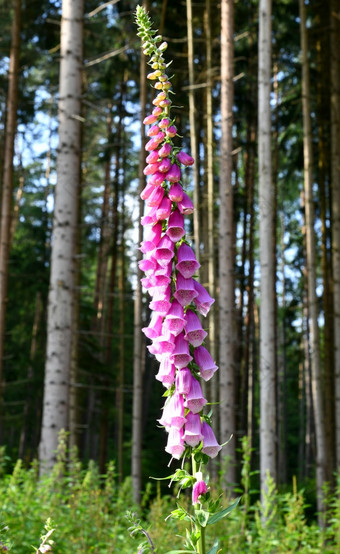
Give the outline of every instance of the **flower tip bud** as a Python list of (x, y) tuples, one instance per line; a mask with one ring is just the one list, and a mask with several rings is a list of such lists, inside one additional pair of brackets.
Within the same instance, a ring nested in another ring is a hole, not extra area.
[(159, 51), (163, 52), (167, 49), (168, 45), (168, 44), (165, 40), (158, 48)]

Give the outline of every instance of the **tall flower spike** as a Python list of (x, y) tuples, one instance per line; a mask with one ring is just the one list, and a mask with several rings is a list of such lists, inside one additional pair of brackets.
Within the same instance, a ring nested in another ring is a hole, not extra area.
[[(167, 65), (163, 56), (168, 44), (152, 30), (150, 20), (144, 9), (138, 6), (135, 12), (144, 53), (149, 56), (151, 69), (147, 77), (156, 91), (152, 112), (145, 117), (144, 124), (150, 126), (147, 131), (149, 139), (145, 147), (147, 153), (144, 173), (149, 181), (140, 195), (147, 205), (141, 222), (144, 227), (144, 239), (140, 247), (144, 257), (139, 266), (145, 274), (142, 282), (151, 297), (149, 307), (152, 312), (150, 324), (142, 329), (149, 341), (148, 349), (160, 363), (156, 378), (168, 389), (167, 398), (160, 421), (169, 435), (165, 450), (175, 459), (193, 455), (192, 498), (194, 504), (206, 501), (208, 489), (200, 468), (197, 473), (196, 458), (201, 466), (206, 462), (206, 456), (215, 457), (221, 449), (203, 411), (207, 401), (203, 394), (199, 378), (206, 381), (212, 377), (217, 367), (209, 352), (202, 344), (207, 335), (198, 315), (206, 316), (214, 300), (203, 286), (193, 278), (200, 266), (186, 236), (185, 217), (191, 215), (194, 209), (193, 203), (183, 184), (183, 172), (195, 162), (191, 155), (185, 152), (175, 142), (179, 137), (174, 119), (171, 115), (170, 79), (165, 73)], [(200, 554), (205, 550), (199, 546)]]

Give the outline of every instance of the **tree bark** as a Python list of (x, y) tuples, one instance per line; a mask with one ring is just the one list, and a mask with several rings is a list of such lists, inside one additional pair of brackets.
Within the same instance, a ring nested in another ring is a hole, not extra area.
[(272, 176), (271, 141), (271, 109), (270, 104), (271, 82), (271, 0), (260, 0), (259, 7), (259, 33), (258, 104), (258, 153), (259, 175), (260, 263), (261, 272), (260, 295), (260, 469), (262, 500), (266, 487), (266, 483), (268, 472), (276, 483), (277, 477), (276, 448), (276, 381), (275, 368), (276, 364), (275, 341), (275, 305), (273, 295), (275, 274), (272, 243), (274, 230), (273, 225), (273, 205), (274, 207)]
[(331, 172), (332, 194), (332, 251), (333, 273), (334, 313), (334, 349), (335, 397), (335, 412), (336, 434), (335, 440), (336, 446), (336, 469), (340, 470), (340, 56), (339, 52), (340, 44), (339, 36), (340, 32), (340, 4), (339, 0), (332, 0), (330, 3), (331, 55), (330, 61), (331, 67)]
[(17, 124), (18, 89), (19, 71), (20, 41), (21, 17), (21, 0), (15, 0), (13, 4), (13, 18), (11, 34), (11, 43), (8, 88), (6, 127), (4, 153), (3, 179), (1, 205), (0, 238), (0, 437), (1, 435), (1, 417), (2, 411), (1, 407), (3, 392), (3, 368), (5, 335), (5, 325), (7, 301), (8, 263), (10, 249), (11, 235), (12, 202), (13, 188), (13, 167), (14, 147)]
[(316, 294), (316, 254), (314, 224), (313, 175), (312, 154), (312, 140), (309, 75), (306, 21), (306, 11), (304, 0), (299, 0), (301, 32), (302, 80), (302, 97), (304, 148), (304, 177), (306, 245), (306, 261), (308, 292), (308, 310), (310, 337), (311, 371), (312, 377), (312, 392), (316, 438), (316, 464), (317, 506), (319, 514), (324, 510), (322, 488), (326, 478), (326, 440), (324, 416), (324, 408), (322, 394), (321, 363), (318, 318), (318, 300)]
[[(219, 299), (219, 355), (220, 413), (220, 441), (225, 443), (236, 430), (235, 397), (234, 337), (234, 330), (233, 321), (235, 313), (234, 290), (234, 256), (233, 196), (232, 183), (232, 123), (233, 87), (233, 0), (222, 0), (221, 6), (221, 150), (219, 194), (220, 198), (219, 233), (219, 286), (220, 290)], [(228, 466), (224, 476), (224, 487), (236, 481), (236, 451), (235, 444), (236, 440), (235, 435), (228, 445), (227, 453), (229, 460)]]
[(41, 439), (39, 449), (39, 456), (41, 464), (41, 471), (48, 471), (54, 464), (59, 431), (68, 427), (69, 382), (71, 358), (73, 312), (75, 305), (74, 301), (75, 283), (75, 253), (79, 186), (80, 182), (79, 167), (81, 135), (80, 129), (83, 53), (83, 0), (63, 0), (62, 7), (61, 34), (61, 56), (59, 86), (59, 144), (57, 162), (57, 180), (54, 211), (50, 283), (48, 305), (47, 351), (45, 370), (44, 395)]

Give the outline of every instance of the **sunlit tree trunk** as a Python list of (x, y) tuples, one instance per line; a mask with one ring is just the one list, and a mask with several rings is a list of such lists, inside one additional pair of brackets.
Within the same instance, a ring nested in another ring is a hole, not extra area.
[(59, 431), (68, 427), (69, 386), (72, 340), (72, 324), (74, 311), (76, 234), (78, 219), (78, 199), (80, 180), (79, 167), (81, 135), (80, 131), (82, 78), (83, 0), (63, 0), (62, 6), (59, 91), (59, 145), (57, 161), (57, 182), (55, 196), (50, 283), (48, 306), (47, 352), (45, 370), (44, 395), (41, 439), (39, 449), (39, 455), (42, 471), (47, 471), (54, 463)]
[(259, 19), (258, 118), (259, 209), (260, 253), (261, 282), (260, 287), (260, 464), (261, 492), (265, 491), (268, 472), (273, 479), (277, 481), (276, 446), (276, 379), (275, 370), (276, 364), (275, 341), (275, 304), (273, 296), (275, 273), (272, 244), (274, 230), (273, 225), (273, 212), (274, 206), (272, 176), (271, 141), (271, 108), (270, 104), (271, 82), (271, 0), (260, 0), (259, 7)]
[[(220, 205), (219, 228), (219, 328), (219, 349), (220, 421), (220, 438), (223, 443), (229, 439), (231, 434), (235, 434), (235, 425), (236, 419), (235, 404), (234, 329), (235, 306), (234, 301), (234, 256), (233, 196), (232, 183), (232, 131), (233, 79), (233, 0), (222, 0), (221, 5), (221, 133), (220, 156)], [(227, 470), (224, 474), (223, 480), (225, 485), (235, 482), (236, 476), (235, 466), (236, 462), (235, 446), (236, 438), (234, 437), (223, 454), (228, 456), (229, 460)]]
[(321, 365), (318, 320), (318, 300), (316, 294), (316, 248), (315, 244), (313, 186), (312, 157), (312, 140), (309, 75), (306, 21), (306, 11), (304, 0), (299, 0), (301, 31), (302, 73), (302, 99), (304, 146), (304, 181), (305, 203), (306, 249), (306, 260), (308, 291), (308, 308), (310, 339), (311, 370), (312, 376), (312, 392), (316, 438), (316, 464), (317, 502), (318, 512), (321, 513), (323, 508), (323, 496), (322, 487), (326, 478), (326, 443), (323, 400), (322, 393)]
[(7, 300), (8, 266), (8, 261), (10, 248), (11, 232), (12, 203), (13, 183), (13, 164), (15, 137), (17, 124), (18, 85), (19, 73), (20, 40), (21, 18), (21, 0), (15, 0), (13, 3), (13, 20), (12, 24), (8, 87), (6, 127), (4, 151), (4, 160), (1, 205), (0, 238), (0, 437), (1, 435), (1, 419), (2, 409), (1, 409), (3, 390), (3, 367), (5, 335), (5, 324)]
[(335, 367), (335, 393), (336, 445), (336, 466), (338, 471), (340, 467), (340, 37), (340, 4), (339, 0), (331, 0), (330, 5), (331, 49), (331, 56), (330, 60), (331, 70), (331, 172), (332, 194), (332, 249), (334, 300), (334, 345)]

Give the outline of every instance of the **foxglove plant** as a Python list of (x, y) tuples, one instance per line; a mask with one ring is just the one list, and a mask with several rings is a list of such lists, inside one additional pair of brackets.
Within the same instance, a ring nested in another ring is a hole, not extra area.
[[(151, 342), (147, 349), (159, 360), (159, 371), (156, 377), (166, 388), (164, 409), (159, 422), (168, 434), (166, 450), (173, 458), (182, 460), (182, 467), (168, 478), (179, 483), (181, 488), (192, 488), (193, 515), (179, 506), (171, 515), (191, 522), (192, 530), (187, 535), (185, 552), (194, 552), (206, 554), (205, 537), (205, 527), (227, 515), (233, 507), (219, 511), (219, 503), (210, 498), (207, 473), (203, 470), (209, 459), (217, 456), (222, 447), (217, 441), (211, 425), (211, 413), (207, 414), (203, 411), (208, 402), (203, 395), (200, 380), (209, 381), (218, 368), (207, 349), (202, 345), (207, 335), (202, 326), (199, 315), (206, 316), (214, 300), (194, 276), (200, 266), (186, 236), (184, 217), (192, 214), (194, 207), (188, 195), (183, 189), (182, 172), (184, 167), (191, 166), (195, 160), (173, 141), (177, 135), (175, 121), (171, 116), (171, 104), (172, 84), (166, 72), (167, 66), (164, 57), (167, 45), (151, 26), (151, 22), (143, 7), (138, 6), (136, 10), (136, 20), (144, 54), (150, 57), (149, 64), (153, 70), (147, 76), (156, 91), (152, 112), (144, 118), (144, 124), (149, 126), (147, 133), (149, 139), (144, 148), (148, 152), (144, 173), (149, 179), (141, 194), (146, 206), (141, 223), (144, 227), (144, 239), (140, 247), (144, 257), (138, 265), (145, 275), (141, 283), (151, 296), (149, 307), (152, 312), (150, 324), (142, 330)], [(184, 463), (188, 458), (192, 460), (192, 474), (184, 470)]]

